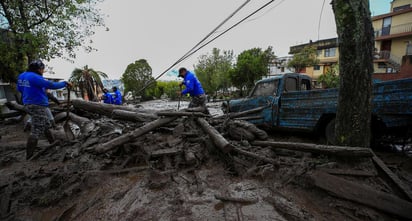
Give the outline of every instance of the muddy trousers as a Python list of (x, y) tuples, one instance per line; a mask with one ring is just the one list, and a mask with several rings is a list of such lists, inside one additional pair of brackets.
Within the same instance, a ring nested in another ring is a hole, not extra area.
[(30, 159), (33, 155), (35, 149), (36, 149), (39, 137), (43, 134), (44, 134), (48, 141), (51, 143), (55, 140), (54, 139), (50, 130), (49, 130), (51, 125), (49, 120), (47, 111), (47, 107), (36, 105), (26, 105), (26, 108), (28, 112), (31, 116), (32, 117), (32, 121), (31, 132), (26, 144), (26, 159)]

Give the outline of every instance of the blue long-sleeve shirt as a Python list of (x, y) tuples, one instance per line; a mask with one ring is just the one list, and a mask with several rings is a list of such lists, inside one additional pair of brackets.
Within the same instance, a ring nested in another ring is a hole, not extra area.
[(104, 103), (111, 104), (113, 104), (113, 97), (112, 96), (109, 92), (105, 92), (104, 95), (104, 99), (105, 97), (104, 102)]
[(193, 96), (197, 96), (205, 93), (199, 81), (193, 73), (189, 71), (187, 71), (185, 76), (184, 79), (183, 84), (187, 87), (182, 91), (182, 95), (184, 95), (188, 93), (193, 97)]
[(35, 104), (33, 105), (47, 106), (49, 105), (48, 98), (46, 93), (46, 89), (57, 89), (62, 88), (67, 86), (67, 82), (53, 82), (45, 80), (42, 76), (33, 72), (22, 72), (18, 77), (17, 85), (17, 89), (19, 90), (22, 95), (22, 100), (24, 105)]
[(118, 90), (117, 90), (113, 93), (115, 93), (114, 102), (115, 105), (121, 105), (122, 103), (122, 96), (120, 91)]

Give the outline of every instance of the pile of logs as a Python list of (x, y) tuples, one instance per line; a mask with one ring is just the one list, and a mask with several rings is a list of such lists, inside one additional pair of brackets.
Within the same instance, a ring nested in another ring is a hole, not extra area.
[[(252, 167), (258, 168), (261, 166), (268, 165), (275, 170), (283, 166), (292, 168), (297, 165), (304, 165), (293, 173), (295, 174), (285, 179), (284, 184), (288, 184), (297, 177), (306, 177), (312, 185), (340, 198), (365, 205), (402, 218), (412, 219), (412, 191), (369, 149), (354, 147), (331, 146), (302, 143), (280, 142), (268, 140), (267, 133), (244, 120), (258, 118), (252, 115), (259, 112), (262, 108), (254, 109), (238, 113), (231, 113), (216, 117), (209, 116), (196, 109), (183, 109), (179, 111), (169, 110), (156, 111), (126, 106), (119, 106), (73, 99), (72, 103), (74, 111), (68, 115), (64, 112), (55, 115), (56, 121), (69, 117), (71, 121), (80, 127), (83, 146), (87, 147), (86, 151), (100, 155), (118, 152), (120, 150), (127, 152), (133, 152), (121, 166), (124, 167), (137, 158), (138, 153), (143, 155), (143, 159), (152, 167), (168, 170), (178, 169), (182, 165), (198, 166), (211, 150), (216, 151), (236, 168), (243, 168), (237, 170), (237, 174), (250, 172)], [(111, 119), (136, 123), (138, 127), (121, 134), (112, 134), (110, 139), (95, 139), (91, 142), (90, 134), (96, 131), (96, 125), (93, 120), (77, 115), (75, 111), (85, 111), (105, 116)], [(308, 153), (312, 157), (325, 156), (334, 159), (359, 159), (370, 160), (377, 169), (376, 172), (364, 171), (351, 169), (327, 168), (322, 168), (313, 163), (303, 164)], [(375, 177), (382, 173), (397, 190), (400, 195), (387, 193), (344, 179), (338, 176), (369, 177)], [(155, 132), (163, 130), (171, 132), (166, 138), (160, 139)], [(24, 107), (12, 102), (8, 108), (24, 112)], [(296, 160), (285, 160), (281, 155), (293, 156), (299, 158)], [(116, 171), (134, 171), (130, 168)], [(156, 143), (157, 139), (161, 143)]]

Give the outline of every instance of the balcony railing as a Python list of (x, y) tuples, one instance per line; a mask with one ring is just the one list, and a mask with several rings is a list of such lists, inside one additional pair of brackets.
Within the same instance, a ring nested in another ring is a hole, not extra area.
[(374, 59), (377, 60), (383, 60), (391, 66), (397, 71), (399, 71), (401, 64), (402, 59), (390, 53), (392, 52), (388, 51), (381, 51), (376, 53), (375, 52)]
[(412, 23), (407, 23), (405, 24), (385, 27), (379, 30), (375, 31), (375, 38), (380, 37), (392, 35), (397, 34), (412, 32)]

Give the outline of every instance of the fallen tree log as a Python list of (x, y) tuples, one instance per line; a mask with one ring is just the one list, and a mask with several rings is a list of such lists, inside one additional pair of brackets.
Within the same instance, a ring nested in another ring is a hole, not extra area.
[(379, 191), (374, 190), (373, 188), (358, 184), (320, 171), (317, 171), (309, 176), (310, 181), (316, 186), (331, 193), (335, 196), (371, 207), (409, 220), (412, 219), (412, 203), (399, 198), (394, 195)]
[(6, 102), (5, 105), (11, 110), (15, 110), (23, 113), (27, 113), (27, 111), (24, 105), (21, 105), (16, 102)]
[[(69, 119), (80, 127), (80, 130), (82, 134), (86, 134), (90, 132), (95, 128), (95, 124), (89, 119), (84, 117), (79, 116), (71, 112), (69, 112)], [(58, 122), (66, 118), (67, 116), (67, 112), (62, 112), (60, 113), (55, 115), (55, 121)]]
[(237, 118), (245, 116), (250, 114), (259, 112), (268, 107), (265, 106), (264, 107), (260, 107), (244, 111), (240, 112), (234, 112), (228, 113), (224, 115), (217, 117), (215, 118)]
[(156, 115), (161, 116), (177, 116), (182, 117), (180, 116), (195, 117), (209, 117), (211, 116), (200, 112), (196, 112), (182, 111), (177, 111), (179, 112), (173, 111), (161, 111), (156, 113), (158, 114)]
[(260, 146), (269, 146), (273, 148), (279, 148), (297, 151), (309, 152), (314, 153), (321, 154), (338, 156), (347, 157), (372, 157), (373, 155), (370, 149), (366, 148), (356, 147), (336, 146), (320, 145), (305, 143), (278, 142), (270, 141), (254, 141), (251, 145)]
[(154, 120), (158, 118), (155, 114), (147, 113), (137, 113), (139, 112), (124, 110), (116, 109), (112, 111), (111, 118), (115, 119), (131, 121), (136, 122), (146, 122)]
[(243, 150), (239, 148), (233, 148), (233, 151), (249, 157), (251, 157), (263, 162), (275, 165), (279, 165), (279, 163), (273, 159), (262, 156), (259, 155), (248, 151)]
[(228, 142), (221, 134), (204, 119), (202, 118), (197, 118), (196, 120), (200, 125), (203, 130), (207, 133), (215, 145), (224, 152), (227, 153), (231, 151), (234, 148), (233, 145)]
[(117, 147), (133, 140), (142, 135), (151, 131), (155, 129), (171, 122), (178, 118), (176, 117), (169, 117), (167, 118), (160, 118), (154, 121), (148, 123), (140, 127), (135, 130), (123, 135), (118, 137), (95, 148), (95, 151), (99, 153), (103, 153), (111, 150)]
[(71, 102), (74, 108), (79, 109), (103, 115), (110, 117), (112, 117), (112, 112), (115, 110), (121, 110), (130, 111), (138, 113), (152, 113), (152, 114), (156, 112), (155, 110), (152, 110), (140, 108), (136, 108), (131, 106), (117, 105), (108, 104), (95, 102), (91, 102), (78, 99), (76, 100), (72, 100)]

